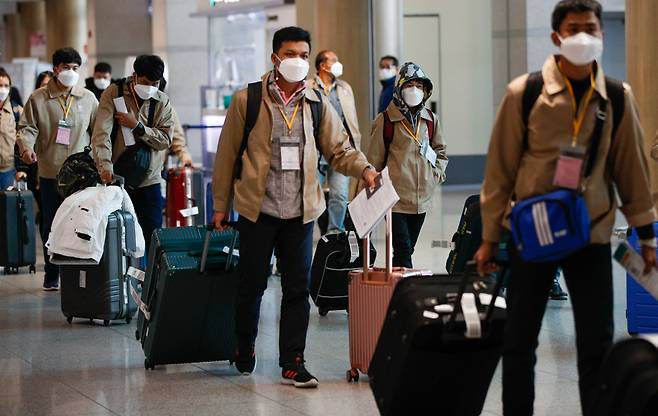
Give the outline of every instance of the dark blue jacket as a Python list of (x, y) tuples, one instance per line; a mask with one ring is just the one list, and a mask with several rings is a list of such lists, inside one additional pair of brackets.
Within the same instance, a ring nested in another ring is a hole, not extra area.
[(381, 94), (379, 100), (379, 106), (378, 113), (381, 113), (386, 110), (386, 109), (393, 98), (394, 88), (396, 77), (392, 77), (389, 79), (380, 81), (382, 85), (382, 89)]

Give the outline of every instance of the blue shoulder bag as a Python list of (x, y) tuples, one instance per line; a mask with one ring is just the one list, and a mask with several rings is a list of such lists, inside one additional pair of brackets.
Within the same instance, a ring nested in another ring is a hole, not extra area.
[[(558, 261), (586, 247), (590, 241), (590, 218), (583, 194), (576, 191), (565, 189), (560, 189), (550, 193), (529, 198), (514, 204), (510, 217), (513, 239), (522, 260), (528, 262), (539, 262)], [(606, 117), (607, 101), (601, 98), (594, 130), (590, 142), (589, 154), (586, 163), (584, 174), (585, 179), (591, 174), (596, 158)]]

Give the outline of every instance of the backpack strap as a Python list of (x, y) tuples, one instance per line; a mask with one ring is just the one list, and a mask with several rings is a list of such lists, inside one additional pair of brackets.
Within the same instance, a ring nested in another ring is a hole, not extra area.
[(241, 144), (235, 161), (234, 170), (234, 175), (235, 179), (240, 179), (242, 170), (242, 157), (247, 147), (249, 135), (256, 123), (262, 99), (262, 81), (251, 83), (249, 83), (247, 89), (247, 103), (245, 117), (245, 122)]
[(608, 77), (605, 79), (607, 95), (613, 110), (613, 127), (611, 135), (611, 141), (614, 140), (625, 111), (625, 96), (624, 87), (622, 82)]
[(394, 135), (394, 125), (389, 116), (387, 110), (384, 110), (382, 113), (384, 122), (383, 127), (383, 138), (385, 150), (384, 164), (385, 166), (388, 160), (389, 151)]
[(149, 127), (153, 127), (155, 111), (157, 103), (157, 101), (153, 98), (152, 97), (149, 101), (149, 106), (147, 122), (147, 126)]
[(430, 143), (433, 138), (434, 134), (434, 115), (432, 111), (426, 108), (424, 109), (428, 112), (429, 119), (426, 121), (428, 133), (428, 136)]
[(320, 127), (322, 119), (322, 107), (323, 103), (322, 94), (318, 90), (314, 89), (314, 91), (319, 101), (314, 101), (308, 100), (310, 106), (313, 123), (313, 134), (316, 141), (316, 146), (320, 135)]
[[(117, 133), (120, 127), (119, 123), (115, 118), (110, 136), (112, 147), (113, 147), (116, 140)], [(117, 97), (123, 97), (124, 90), (124, 86), (126, 79), (127, 78), (123, 78), (118, 80), (114, 83), (117, 85), (118, 92)]]
[(528, 149), (528, 126), (529, 116), (534, 105), (541, 94), (544, 83), (542, 72), (538, 71), (529, 74), (526, 84), (522, 99), (522, 119), (524, 127), (523, 147), (524, 151)]

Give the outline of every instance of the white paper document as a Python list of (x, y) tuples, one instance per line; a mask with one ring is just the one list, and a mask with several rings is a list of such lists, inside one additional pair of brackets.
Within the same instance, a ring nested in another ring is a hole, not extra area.
[(657, 300), (658, 300), (658, 271), (652, 269), (649, 273), (645, 274), (644, 271), (645, 264), (642, 256), (627, 242), (623, 241), (616, 250), (613, 257), (643, 288)]
[(359, 237), (363, 238), (370, 233), (385, 215), (400, 199), (394, 188), (389, 175), (388, 168), (384, 168), (378, 178), (378, 183), (374, 190), (364, 189), (358, 194), (348, 206), (349, 212)]
[[(134, 145), (136, 142), (133, 134), (130, 128), (121, 125), (122, 134), (124, 139), (124, 143), (126, 147)], [(125, 102), (124, 97), (118, 97), (113, 99), (116, 111), (123, 113), (129, 113)]]

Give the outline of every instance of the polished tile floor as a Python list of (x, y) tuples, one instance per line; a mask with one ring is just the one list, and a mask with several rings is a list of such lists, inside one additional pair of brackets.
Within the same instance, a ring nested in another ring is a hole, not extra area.
[[(251, 377), (240, 376), (226, 363), (161, 366), (152, 371), (144, 371), (141, 346), (134, 338), (134, 324), (117, 323), (109, 327), (77, 320), (70, 326), (61, 314), (59, 293), (46, 293), (41, 290), (42, 271), (35, 275), (0, 276), (0, 416), (19, 415), (59, 415), (63, 416), (94, 415), (322, 415), (377, 415), (377, 410), (367, 383), (348, 384), (344, 378), (348, 363), (347, 316), (345, 312), (332, 312), (324, 319), (312, 308), (306, 356), (309, 368), (321, 381), (319, 389), (303, 391), (279, 384), (279, 369), (277, 365), (277, 342), (280, 288), (274, 277), (263, 301), (260, 333), (257, 345), (258, 369)], [(536, 415), (579, 415), (573, 321), (569, 302), (550, 302), (538, 349)], [(431, 239), (449, 238), (456, 228), (463, 200), (471, 191), (463, 189), (444, 192), (437, 196), (433, 209), (428, 215), (414, 258), (416, 266), (430, 268), (438, 272), (444, 271), (447, 250), (430, 248)], [(618, 336), (624, 336), (625, 282), (621, 269), (615, 266), (616, 304), (615, 314)], [(483, 414), (500, 415), (501, 375), (496, 373)], [(377, 237), (379, 252), (383, 254), (381, 232)]]

